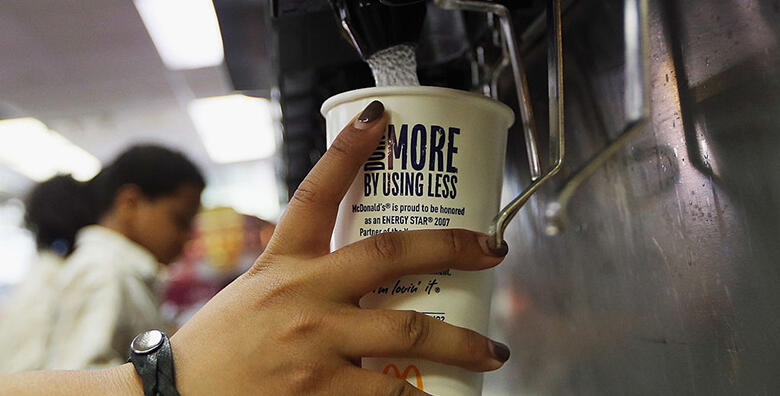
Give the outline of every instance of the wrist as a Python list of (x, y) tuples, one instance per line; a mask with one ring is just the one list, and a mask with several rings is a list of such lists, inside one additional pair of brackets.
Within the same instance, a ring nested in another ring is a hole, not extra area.
[(120, 366), (110, 369), (112, 376), (117, 381), (114, 381), (116, 393), (112, 392), (111, 394), (126, 396), (143, 396), (143, 389), (141, 380), (131, 363), (127, 363)]

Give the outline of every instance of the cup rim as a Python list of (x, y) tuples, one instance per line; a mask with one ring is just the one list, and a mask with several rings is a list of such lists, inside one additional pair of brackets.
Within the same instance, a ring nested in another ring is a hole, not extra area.
[(392, 87), (372, 87), (353, 90), (341, 93), (333, 96), (324, 101), (320, 110), (323, 117), (327, 117), (327, 113), (335, 107), (344, 103), (367, 98), (376, 98), (381, 100), (381, 97), (394, 96), (436, 96), (452, 98), (461, 98), (476, 99), (476, 104), (486, 107), (498, 112), (506, 118), (507, 122), (507, 128), (511, 127), (515, 120), (515, 116), (513, 110), (504, 103), (482, 95), (470, 92), (449, 88), (430, 86), (396, 86)]

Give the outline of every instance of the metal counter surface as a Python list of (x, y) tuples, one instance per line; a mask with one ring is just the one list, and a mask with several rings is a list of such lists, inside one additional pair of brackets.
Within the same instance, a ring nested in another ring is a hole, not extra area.
[[(512, 358), (504, 369), (487, 375), (484, 395), (767, 395), (780, 393), (780, 172), (780, 1), (736, 0), (650, 1), (650, 77), (652, 88), (652, 122), (632, 143), (592, 176), (575, 194), (569, 206), (569, 225), (560, 236), (545, 235), (545, 207), (566, 178), (621, 131), (623, 99), (622, 7), (619, 2), (577, 1), (565, 14), (564, 44), (567, 159), (562, 174), (528, 203), (508, 230), (509, 257), (498, 270), (491, 335), (511, 346)], [(529, 179), (521, 131), (515, 127), (510, 134), (504, 196), (516, 195)], [(545, 50), (543, 45), (527, 53), (529, 78), (536, 114), (546, 114)], [(538, 119), (539, 136), (546, 134), (546, 120)]]

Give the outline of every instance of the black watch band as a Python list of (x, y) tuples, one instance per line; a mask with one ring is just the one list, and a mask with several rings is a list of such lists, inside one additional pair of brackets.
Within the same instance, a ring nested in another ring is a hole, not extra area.
[(131, 343), (129, 361), (133, 363), (135, 369), (142, 381), (144, 396), (181, 396), (176, 388), (172, 348), (169, 340), (166, 334), (158, 330), (150, 330), (139, 334)]

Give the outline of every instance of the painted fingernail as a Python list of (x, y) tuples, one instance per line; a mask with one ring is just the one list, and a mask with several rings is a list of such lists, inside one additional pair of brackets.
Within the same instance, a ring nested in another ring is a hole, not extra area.
[(498, 361), (502, 362), (506, 362), (509, 358), (511, 353), (507, 345), (496, 341), (492, 341), (492, 351), (493, 355)]
[(367, 106), (357, 118), (354, 124), (355, 128), (360, 129), (365, 129), (369, 127), (372, 122), (380, 118), (384, 112), (385, 109), (383, 104), (379, 100), (374, 100)]
[(502, 240), (500, 246), (491, 247), (490, 235), (480, 235), (479, 239), (479, 243), (481, 247), (485, 254), (498, 257), (504, 257), (508, 252), (508, 246), (506, 242)]

